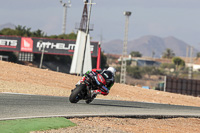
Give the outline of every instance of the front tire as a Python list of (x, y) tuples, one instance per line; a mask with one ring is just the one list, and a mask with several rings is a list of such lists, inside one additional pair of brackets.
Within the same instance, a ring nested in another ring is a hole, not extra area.
[(82, 85), (77, 86), (72, 92), (69, 98), (69, 101), (72, 103), (76, 103), (80, 100), (82, 96), (81, 97), (81, 92), (84, 88), (85, 90), (86, 85), (84, 84), (80, 84)]

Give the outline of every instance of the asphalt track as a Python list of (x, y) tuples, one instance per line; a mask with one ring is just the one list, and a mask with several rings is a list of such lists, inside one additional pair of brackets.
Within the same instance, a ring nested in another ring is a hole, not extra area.
[(4, 93), (0, 93), (0, 120), (16, 119), (25, 118), (48, 117), (64, 117), (68, 118), (75, 117), (85, 117), (92, 116), (90, 117), (98, 116), (105, 117), (109, 116), (110, 117), (122, 117), (145, 118), (164, 118), (185, 117), (183, 118), (191, 117), (200, 118), (200, 107), (180, 106), (162, 104), (158, 104), (138, 102), (119, 101), (105, 100), (96, 99), (89, 105), (82, 101), (76, 104), (71, 104), (68, 99), (68, 97), (58, 97), (48, 96), (32, 95), (14, 94)]

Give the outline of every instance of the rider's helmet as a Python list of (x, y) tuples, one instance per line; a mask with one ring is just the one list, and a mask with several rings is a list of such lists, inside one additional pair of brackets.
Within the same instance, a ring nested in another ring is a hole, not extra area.
[(104, 79), (105, 79), (106, 83), (106, 84), (110, 84), (110, 83), (114, 82), (114, 78), (116, 70), (115, 68), (111, 67), (109, 67), (109, 68), (102, 71), (101, 74)]
[(110, 67), (106, 70), (113, 72), (112, 73), (115, 77), (116, 69), (114, 67)]

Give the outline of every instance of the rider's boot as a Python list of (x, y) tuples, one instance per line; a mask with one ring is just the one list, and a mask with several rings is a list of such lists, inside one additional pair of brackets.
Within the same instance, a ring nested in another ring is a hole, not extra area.
[(94, 100), (95, 97), (96, 99), (97, 94), (101, 94), (101, 91), (99, 90), (91, 90), (91, 96), (90, 94), (91, 97), (90, 98), (86, 100), (87, 105), (88, 104)]
[(95, 95), (95, 98), (97, 94), (101, 94), (101, 90), (91, 90), (91, 97), (92, 99)]

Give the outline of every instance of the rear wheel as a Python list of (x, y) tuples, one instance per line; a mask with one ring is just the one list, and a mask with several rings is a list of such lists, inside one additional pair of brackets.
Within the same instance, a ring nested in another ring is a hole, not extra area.
[(82, 85), (77, 86), (72, 92), (69, 98), (69, 101), (72, 103), (76, 103), (81, 99), (82, 99), (81, 91), (84, 89), (85, 89), (86, 85), (84, 84), (80, 84)]

